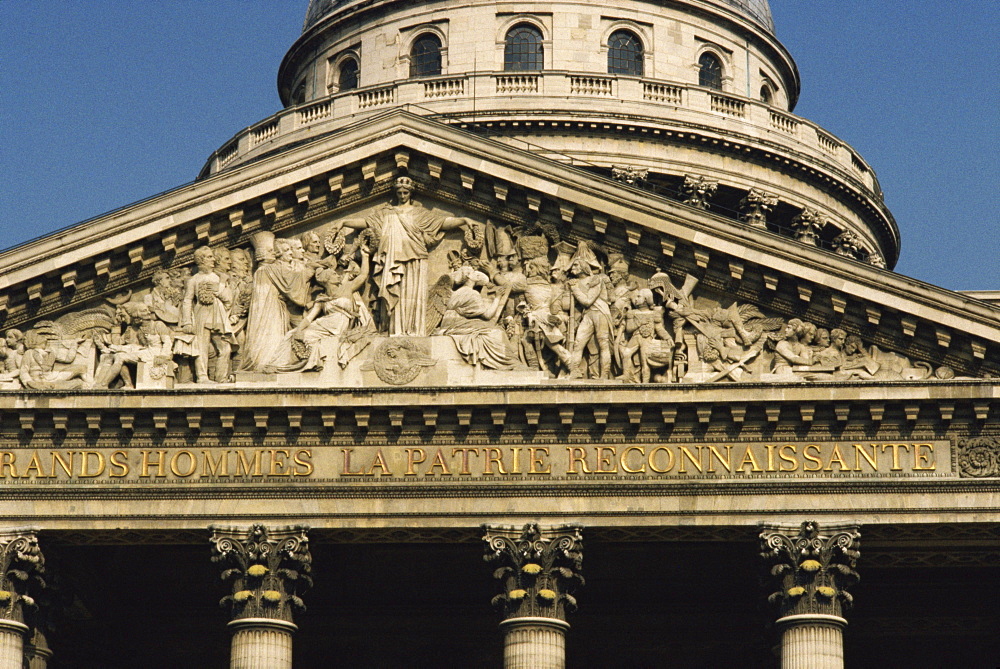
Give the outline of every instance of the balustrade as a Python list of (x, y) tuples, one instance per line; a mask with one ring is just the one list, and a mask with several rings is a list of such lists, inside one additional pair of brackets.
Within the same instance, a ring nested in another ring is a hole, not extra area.
[[(355, 114), (411, 101), (418, 104), (409, 110), (419, 114), (442, 112), (452, 114), (463, 111), (460, 101), (474, 95), (480, 100), (479, 109), (489, 109), (493, 97), (552, 95), (631, 102), (636, 103), (635, 114), (667, 119), (652, 107), (663, 105), (672, 107), (678, 119), (711, 125), (710, 121), (695, 116), (711, 114), (740, 120), (745, 124), (788, 136), (800, 150), (825, 160), (831, 160), (863, 182), (878, 195), (879, 187), (872, 171), (862, 159), (851, 151), (842, 151), (842, 143), (812, 123), (759, 102), (694, 86), (634, 78), (547, 71), (511, 73), (492, 72), (426, 79), (409, 80), (341, 93), (284, 111), (233, 138), (214, 155), (212, 172), (236, 163), (259, 146), (304, 128), (339, 121)], [(759, 132), (748, 128), (751, 135), (759, 137)]]
[(578, 76), (570, 76), (570, 92), (574, 95), (580, 95), (596, 97), (614, 97), (613, 84), (614, 80), (609, 78), (600, 77)]
[(394, 103), (395, 102), (396, 90), (396, 85), (379, 88), (373, 90), (361, 91), (357, 93), (358, 104), (358, 108), (362, 110)]
[(465, 95), (465, 77), (439, 80), (424, 81), (424, 99), (434, 99), (454, 97), (461, 97)]
[(513, 95), (536, 94), (540, 93), (539, 75), (533, 74), (524, 75), (526, 74), (511, 75), (505, 74), (503, 75), (496, 75), (496, 92), (500, 95)]

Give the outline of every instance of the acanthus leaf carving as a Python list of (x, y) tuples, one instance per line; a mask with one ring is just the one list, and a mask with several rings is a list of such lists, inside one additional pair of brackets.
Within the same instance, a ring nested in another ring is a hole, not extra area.
[(858, 582), (857, 561), (860, 556), (860, 534), (855, 526), (836, 526), (822, 527), (816, 521), (805, 521), (797, 528), (777, 526), (764, 526), (760, 535), (761, 555), (768, 567), (771, 580), (776, 589), (767, 600), (778, 607), (781, 617), (806, 614), (822, 614), (842, 617), (845, 610), (851, 607), (854, 599), (847, 590)]
[(505, 620), (524, 617), (541, 617), (566, 621), (566, 614), (577, 609), (576, 590), (585, 583), (582, 574), (583, 550), (582, 528), (577, 527), (543, 529), (533, 523), (525, 525), (523, 529), (484, 527), (485, 561), (494, 567), (493, 575), (502, 590), (492, 601)]
[(219, 603), (230, 612), (232, 620), (247, 618), (268, 618), (292, 623), (294, 612), (306, 609), (301, 595), (312, 586), (312, 563), (307, 534), (309, 528), (303, 526), (268, 528), (261, 524), (254, 524), (247, 530), (218, 527), (211, 528), (212, 561), (220, 567), (220, 578), (230, 591)]

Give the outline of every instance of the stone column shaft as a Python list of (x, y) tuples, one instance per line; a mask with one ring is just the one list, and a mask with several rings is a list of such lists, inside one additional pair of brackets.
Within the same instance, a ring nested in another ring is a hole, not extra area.
[(0, 620), (0, 669), (23, 669), (24, 651), (25, 638), (29, 630), (25, 624), (10, 620)]
[(505, 632), (504, 669), (565, 669), (565, 631), (570, 626), (562, 621), (543, 618), (515, 618), (502, 622), (501, 627)]
[(54, 654), (49, 647), (46, 637), (41, 631), (35, 629), (33, 637), (25, 646), (25, 657), (27, 661), (27, 669), (47, 669), (49, 662)]
[(297, 626), (290, 624), (282, 624), (278, 621), (266, 619), (242, 619), (229, 623), (232, 633), (230, 669), (292, 669), (292, 636)]
[(840, 669), (844, 668), (843, 637), (842, 633), (847, 621), (842, 617), (817, 614), (807, 615), (789, 616), (776, 622), (783, 631), (781, 642), (781, 669)]

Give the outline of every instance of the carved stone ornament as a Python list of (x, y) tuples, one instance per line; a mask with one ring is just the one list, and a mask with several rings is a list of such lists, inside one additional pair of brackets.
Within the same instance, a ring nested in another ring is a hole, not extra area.
[(436, 362), (417, 342), (406, 338), (390, 338), (383, 342), (375, 351), (371, 361), (361, 368), (365, 370), (372, 369), (383, 382), (393, 385), (405, 385), (415, 380), (424, 368), (434, 366)]
[(498, 528), (484, 527), (485, 561), (495, 566), (493, 575), (501, 587), (501, 593), (493, 598), (492, 604), (500, 610), (505, 620), (528, 617), (557, 619), (565, 622), (567, 613), (577, 610), (577, 601), (573, 594), (578, 587), (584, 584), (582, 573), (583, 546), (581, 527), (554, 528), (543, 532), (537, 524), (528, 524), (519, 532), (513, 528)]
[(684, 182), (681, 188), (681, 195), (683, 203), (699, 209), (709, 209), (709, 201), (714, 195), (718, 187), (718, 181), (702, 176), (698, 176), (686, 175)]
[(862, 252), (862, 242), (859, 236), (855, 233), (851, 231), (844, 231), (835, 237), (833, 241), (834, 247), (834, 252), (839, 255), (856, 259), (860, 259)]
[(852, 605), (853, 599), (847, 590), (860, 580), (855, 568), (859, 557), (860, 535), (856, 526), (833, 525), (822, 528), (814, 521), (806, 521), (796, 531), (790, 527), (764, 526), (760, 536), (762, 556), (768, 567), (776, 589), (767, 600), (779, 608), (780, 617), (804, 614), (822, 614), (842, 617), (844, 611)]
[(777, 205), (779, 200), (777, 196), (756, 188), (751, 188), (747, 194), (739, 204), (741, 213), (741, 217), (744, 222), (752, 227), (766, 229), (767, 217), (768, 213)]
[(307, 528), (302, 526), (269, 529), (257, 523), (246, 532), (233, 528), (212, 527), (212, 560), (221, 567), (221, 579), (232, 591), (220, 600), (220, 605), (229, 611), (233, 620), (262, 618), (293, 623), (293, 612), (306, 610), (301, 595), (312, 585), (311, 570), (312, 560), (308, 545)]
[(612, 166), (612, 179), (634, 186), (642, 184), (647, 179), (649, 170), (645, 168), (638, 168), (631, 166), (626, 166), (622, 167), (616, 166)]
[(874, 250), (867, 250), (866, 262), (871, 265), (877, 268), (884, 269), (888, 267), (882, 254)]
[(815, 209), (806, 208), (791, 220), (791, 224), (794, 238), (799, 241), (808, 244), (816, 246), (818, 245), (821, 232), (826, 223), (825, 218)]
[[(855, 333), (769, 313), (751, 303), (737, 303), (690, 275), (676, 276), (633, 261), (631, 250), (589, 240), (566, 241), (553, 221), (534, 217), (520, 222), (474, 221), (421, 206), (409, 196), (419, 186), (413, 178), (399, 177), (392, 202), (374, 204), (353, 219), (328, 219), (293, 235), (281, 236), (265, 229), (252, 233), (251, 247), (202, 246), (177, 266), (155, 271), (148, 284), (93, 301), (73, 311), (4, 332), (0, 340), (0, 390), (167, 389), (193, 384), (259, 384), (328, 388), (419, 383), (438, 386), (531, 385), (577, 379), (606, 383), (687, 383), (947, 380), (955, 372), (870, 345)], [(746, 223), (762, 227), (777, 198), (754, 188), (742, 203)], [(807, 208), (794, 221), (798, 240), (816, 244), (826, 219)], [(704, 208), (718, 184), (708, 178), (689, 176), (684, 184), (688, 204)], [(838, 250), (877, 265), (878, 254), (862, 247), (853, 232), (838, 236)]]
[(0, 619), (23, 624), (32, 622), (31, 617), (38, 607), (37, 599), (46, 585), (44, 578), (45, 570), (45, 561), (34, 530), (12, 530), (0, 532)]
[(1000, 439), (993, 437), (978, 437), (959, 441), (958, 456), (958, 464), (962, 476), (978, 478), (995, 477), (1000, 476)]

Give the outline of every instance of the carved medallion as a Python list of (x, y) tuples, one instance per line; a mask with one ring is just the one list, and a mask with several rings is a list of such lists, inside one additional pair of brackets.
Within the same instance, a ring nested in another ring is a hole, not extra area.
[(980, 437), (964, 440), (959, 443), (958, 460), (960, 470), (963, 476), (978, 478), (1000, 476), (1000, 439), (992, 437)]
[(406, 338), (390, 338), (381, 344), (376, 350), (371, 361), (363, 366), (364, 370), (374, 369), (377, 375), (383, 382), (393, 385), (406, 385), (416, 379), (424, 367), (434, 366), (437, 362), (414, 341)]

